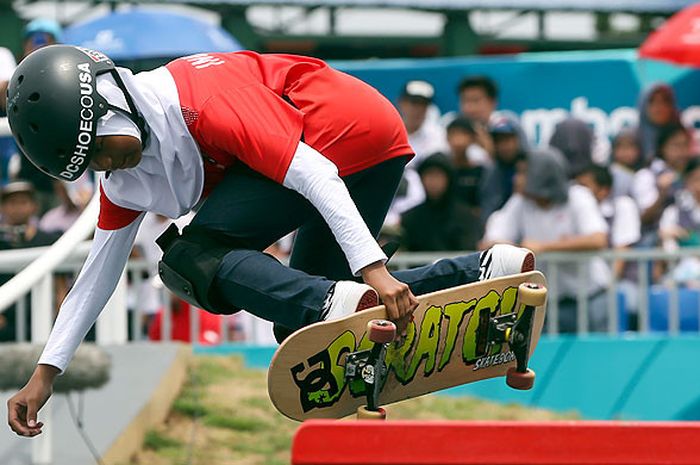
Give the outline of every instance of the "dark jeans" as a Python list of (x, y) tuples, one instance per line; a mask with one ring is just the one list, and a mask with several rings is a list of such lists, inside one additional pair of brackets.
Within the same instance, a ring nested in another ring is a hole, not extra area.
[[(227, 254), (223, 259), (214, 283), (214, 292), (222, 299), (259, 317), (296, 329), (319, 320), (323, 301), (332, 284), (338, 280), (354, 280), (346, 259), (325, 221), (312, 205), (300, 194), (262, 176), (243, 166), (238, 166), (231, 170), (223, 182), (216, 187), (197, 213), (191, 224), (231, 237), (240, 246)], [(372, 234), (377, 237), (401, 177), (406, 159), (402, 157), (389, 160), (361, 172), (343, 178), (354, 202)], [(444, 260), (432, 265), (393, 273), (398, 279), (408, 284), (416, 295), (477, 280), (479, 273), (478, 253), (452, 260)], [(288, 268), (261, 251), (278, 240), (298, 228)]]

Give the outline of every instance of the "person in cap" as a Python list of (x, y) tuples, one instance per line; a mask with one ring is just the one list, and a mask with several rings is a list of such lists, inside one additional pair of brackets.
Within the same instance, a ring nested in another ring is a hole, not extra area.
[(438, 121), (429, 117), (429, 111), (435, 95), (435, 90), (432, 84), (423, 80), (412, 80), (405, 83), (402, 89), (398, 102), (398, 108), (408, 134), (408, 140), (416, 156), (409, 165), (418, 165), (421, 160), (437, 152), (443, 152), (446, 147), (446, 136), (445, 131)]
[(521, 128), (516, 119), (505, 115), (499, 115), (491, 120), (489, 127), (489, 132), (494, 142), (494, 163), (486, 168), (480, 184), (480, 208), (482, 222), (486, 223), (490, 215), (501, 208), (515, 192), (515, 186), (514, 182), (518, 164), (524, 162), (529, 145)]
[[(100, 51), (54, 44), (32, 53), (19, 65), (10, 82), (8, 111), (11, 130), (25, 156), (47, 175), (73, 182), (89, 167), (100, 172), (100, 212), (91, 251), (80, 274), (65, 300), (34, 374), (8, 404), (8, 420), (14, 432), (31, 437), (42, 432), (36, 413), (49, 397), (54, 377), (66, 368), (79, 343), (98, 316), (120, 278), (140, 224), (148, 211), (176, 219), (200, 204), (192, 222), (180, 233), (174, 225), (157, 240), (164, 252), (158, 271), (164, 284), (183, 300), (213, 313), (230, 314), (242, 309), (275, 323), (279, 341), (305, 325), (345, 316), (383, 301), (389, 317), (404, 330), (417, 303), (414, 295), (478, 280), (480, 253), (443, 260), (427, 267), (390, 273), (386, 266), (387, 257), (375, 240), (407, 163), (413, 155), (400, 116), (392, 104), (371, 87), (315, 58), (250, 52), (202, 53), (178, 59), (154, 70), (136, 74), (118, 67)], [(492, 249), (485, 274), (496, 277), (534, 267), (534, 254), (514, 246)], [(289, 268), (263, 252), (267, 246), (298, 228)]]
[[(554, 149), (529, 151), (526, 163), (520, 164), (517, 177), (523, 177), (523, 193), (513, 195), (503, 207), (492, 215), (486, 226), (484, 246), (499, 242), (506, 242), (526, 247), (536, 252), (569, 252), (599, 250), (607, 247), (608, 227), (593, 195), (586, 187), (569, 183), (567, 163), (563, 156)], [(576, 299), (581, 285), (587, 286), (585, 291), (589, 298), (589, 330), (598, 331), (606, 330), (606, 297), (604, 291), (608, 284), (609, 276), (594, 272), (594, 268), (589, 267), (586, 282), (580, 282), (577, 263), (565, 263), (558, 266), (559, 328), (560, 332), (573, 332), (577, 330)]]
[(39, 228), (37, 214), (38, 208), (34, 186), (30, 182), (22, 180), (16, 180), (5, 185), (2, 189), (0, 195), (0, 249), (12, 249), (43, 246), (53, 243), (59, 236), (58, 234), (48, 233)]
[(47, 18), (38, 18), (29, 22), (24, 28), (23, 41), (23, 57), (25, 57), (39, 48), (50, 45), (62, 43), (63, 39), (63, 33), (62, 28), (57, 21)]

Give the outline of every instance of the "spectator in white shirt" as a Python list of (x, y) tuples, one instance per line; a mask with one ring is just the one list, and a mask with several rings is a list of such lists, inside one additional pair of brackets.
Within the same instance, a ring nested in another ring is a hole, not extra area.
[(641, 237), (640, 231), (641, 223), (638, 209), (633, 199), (628, 196), (613, 196), (614, 180), (609, 168), (592, 165), (577, 176), (577, 181), (592, 192), (598, 203), (601, 212), (609, 227), (609, 246), (613, 248), (628, 248), (636, 243)]
[[(676, 250), (681, 247), (700, 247), (700, 158), (694, 158), (687, 165), (684, 175), (684, 187), (675, 197), (674, 202), (665, 209), (660, 221), (660, 229), (659, 233), (662, 240), (663, 247), (667, 250)], [(696, 257), (684, 257), (672, 271), (671, 277), (676, 281), (689, 286), (700, 287), (700, 260)]]
[(637, 130), (633, 128), (623, 128), (615, 137), (612, 142), (612, 162), (610, 166), (610, 171), (614, 179), (613, 184), (613, 196), (623, 195), (632, 197), (632, 189), (635, 173), (640, 170), (643, 162), (641, 148), (638, 137)]
[[(538, 252), (569, 252), (605, 249), (607, 242), (608, 227), (591, 192), (585, 187), (578, 185), (569, 185), (567, 173), (568, 167), (561, 154), (553, 149), (530, 152), (527, 157), (526, 172), (517, 176), (526, 176), (524, 194), (515, 194), (502, 209), (492, 215), (486, 226), (485, 245), (504, 242), (520, 245)], [(607, 329), (607, 315), (605, 290), (608, 280), (606, 276), (601, 276), (590, 266), (583, 282), (579, 280), (578, 266), (574, 263), (566, 263), (558, 265), (559, 332), (572, 332), (576, 330), (576, 299), (580, 285), (587, 285), (589, 330), (600, 331)]]
[[(610, 168), (592, 165), (577, 176), (577, 181), (592, 192), (598, 203), (601, 212), (609, 228), (608, 247), (619, 250), (631, 249), (641, 238), (641, 222), (638, 207), (631, 197), (624, 195), (615, 196), (614, 178)], [(636, 327), (636, 319), (638, 304), (637, 268), (636, 263), (626, 263), (622, 260), (616, 260), (613, 264), (613, 272), (617, 282), (617, 289), (625, 295), (625, 308), (630, 315), (630, 328)], [(610, 272), (607, 264), (602, 260), (595, 260), (594, 266), (598, 267), (600, 275), (606, 275)]]

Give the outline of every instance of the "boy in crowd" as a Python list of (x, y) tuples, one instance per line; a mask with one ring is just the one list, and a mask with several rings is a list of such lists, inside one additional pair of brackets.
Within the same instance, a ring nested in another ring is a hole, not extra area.
[(473, 122), (476, 134), (476, 143), (478, 144), (490, 154), (494, 154), (494, 148), (493, 141), (489, 133), (488, 128), (489, 121), (497, 106), (498, 96), (498, 88), (495, 82), (487, 76), (468, 76), (461, 81), (457, 90), (459, 98), (459, 107), (461, 115), (469, 119)]
[(447, 139), (449, 147), (449, 158), (454, 170), (454, 187), (456, 198), (471, 209), (478, 216), (480, 203), (479, 188), (483, 173), (485, 169), (483, 165), (489, 161), (489, 156), (482, 148), (474, 143), (476, 136), (474, 128), (470, 120), (460, 116), (453, 120), (447, 127)]
[(402, 243), (406, 250), (413, 251), (460, 251), (475, 250), (483, 232), (477, 217), (467, 205), (463, 204), (456, 194), (455, 183), (455, 171), (448, 158), (441, 154), (436, 154), (422, 161), (417, 169), (426, 193), (425, 202), (404, 213), (401, 218), (402, 234)]

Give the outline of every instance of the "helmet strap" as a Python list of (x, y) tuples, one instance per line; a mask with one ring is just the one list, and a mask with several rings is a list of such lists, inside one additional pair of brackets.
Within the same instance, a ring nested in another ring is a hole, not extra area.
[(109, 72), (122, 92), (129, 108), (129, 112), (108, 102), (107, 103), (108, 108), (123, 114), (129, 118), (138, 128), (141, 134), (141, 142), (142, 148), (145, 148), (149, 137), (150, 131), (144, 118), (136, 106), (125, 84), (116, 69), (111, 69)]

